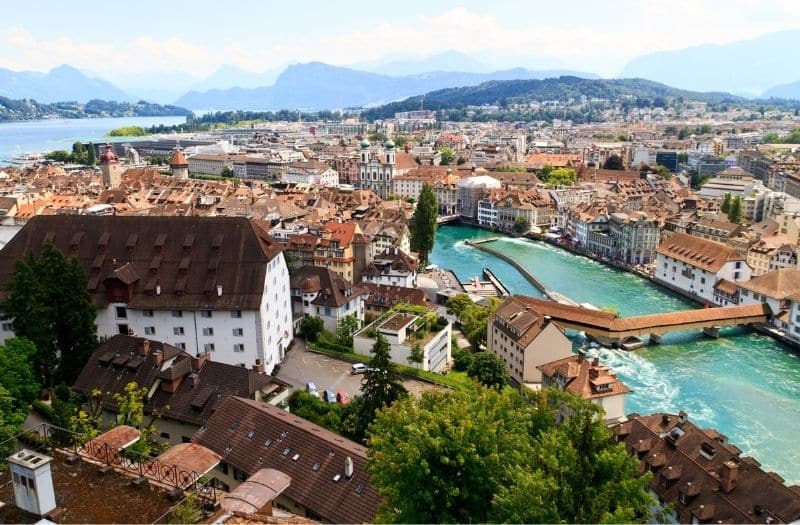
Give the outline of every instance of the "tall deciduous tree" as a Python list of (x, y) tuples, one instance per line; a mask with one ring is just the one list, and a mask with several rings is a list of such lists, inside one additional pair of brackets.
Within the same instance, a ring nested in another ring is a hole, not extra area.
[(422, 347), (419, 342), (416, 342), (411, 348), (409, 355), (407, 358), (409, 365), (419, 365), (423, 363), (424, 359), (424, 352)]
[(411, 249), (419, 253), (421, 261), (426, 262), (429, 254), (433, 249), (437, 224), (438, 212), (438, 204), (433, 189), (429, 184), (425, 183), (420, 194), (415, 211), (411, 220), (412, 229), (411, 234)]
[(359, 320), (353, 315), (347, 315), (340, 319), (337, 325), (337, 331), (336, 335), (338, 343), (345, 346), (352, 346), (353, 342), (353, 334), (359, 329)]
[(742, 197), (737, 195), (732, 201), (728, 214), (729, 220), (733, 223), (741, 223), (743, 216), (743, 210)]
[(486, 387), (501, 388), (508, 384), (509, 375), (504, 362), (497, 356), (493, 353), (486, 351), (482, 351), (472, 355), (472, 361), (467, 371), (468, 376), (477, 380)]
[(720, 209), (722, 213), (729, 214), (731, 209), (732, 199), (732, 197), (730, 193), (726, 193), (723, 199), (723, 201)]
[(615, 154), (611, 154), (605, 161), (603, 165), (603, 169), (616, 170), (624, 170), (624, 165), (622, 160), (620, 156)]
[(86, 164), (91, 166), (95, 165), (97, 161), (95, 147), (93, 143), (90, 143), (86, 148)]
[(32, 342), (23, 338), (15, 338), (7, 341), (4, 345), (0, 345), (0, 383), (13, 398), (16, 406), (22, 410), (27, 410), (28, 405), (38, 397), (41, 387), (38, 378), (33, 369), (32, 362), (36, 352), (36, 348)]
[(16, 441), (12, 438), (20, 433), (28, 411), (18, 409), (12, 395), (0, 384), (0, 466), (3, 466), (6, 458), (14, 452), (17, 445)]
[(33, 361), (37, 372), (44, 384), (52, 384), (54, 380), (72, 383), (97, 345), (95, 318), (96, 310), (87, 289), (86, 277), (79, 262), (73, 258), (68, 259), (49, 242), (44, 247), (38, 258), (31, 255), (28, 259), (18, 261), (7, 289), (9, 296), (2, 306), (7, 318), (11, 320), (15, 335), (29, 339), (36, 347), (36, 354)]

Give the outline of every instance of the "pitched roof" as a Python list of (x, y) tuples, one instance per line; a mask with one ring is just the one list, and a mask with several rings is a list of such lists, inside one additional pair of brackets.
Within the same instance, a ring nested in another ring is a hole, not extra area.
[(313, 300), (313, 304), (324, 306), (341, 306), (368, 292), (367, 288), (360, 284), (353, 284), (338, 273), (324, 267), (314, 266), (304, 266), (293, 273), (290, 286), (294, 290), (300, 290), (305, 293), (318, 293), (317, 297)]
[(682, 233), (677, 232), (672, 234), (669, 238), (662, 242), (657, 251), (662, 254), (713, 273), (718, 272), (727, 262), (738, 261), (745, 261), (744, 257), (736, 250), (724, 244), (703, 239)]
[(102, 392), (101, 403), (106, 410), (116, 412), (117, 408), (113, 396), (124, 391), (126, 385), (132, 382), (151, 391), (153, 386), (175, 382), (175, 388), (170, 391), (158, 387), (148, 399), (144, 408), (147, 413), (158, 412), (161, 417), (199, 426), (212, 414), (219, 402), (230, 396), (252, 397), (257, 392), (279, 391), (288, 388), (286, 384), (271, 376), (242, 367), (211, 361), (209, 355), (198, 359), (175, 347), (147, 339), (117, 334), (98, 347), (88, 360), (73, 387), (76, 391), (87, 394), (96, 389)]
[(0, 251), (0, 285), (4, 285), (13, 271), (16, 261), (31, 253), (38, 254), (48, 240), (65, 255), (77, 258), (87, 276), (89, 291), (95, 303), (100, 306), (107, 304), (107, 291), (113, 280), (133, 285), (128, 307), (158, 309), (258, 309), (262, 300), (267, 264), (281, 253), (280, 245), (273, 241), (264, 227), (246, 218), (220, 217), (130, 216), (71, 216), (68, 221), (59, 216), (36, 216)]
[(623, 394), (630, 392), (629, 388), (623, 383), (617, 379), (616, 375), (607, 367), (601, 365), (597, 359), (587, 360), (581, 353), (538, 366), (543, 375), (551, 378), (558, 374), (566, 380), (564, 390), (587, 399), (592, 399)]
[(648, 468), (654, 472), (650, 487), (664, 502), (673, 503), (680, 523), (691, 523), (693, 515), (699, 519), (722, 523), (744, 523), (793, 522), (800, 519), (800, 486), (787, 487), (777, 474), (764, 472), (755, 458), (741, 457), (741, 451), (716, 430), (700, 428), (678, 415), (658, 413), (647, 416), (630, 415), (629, 420), (611, 427), (612, 432), (617, 435), (629, 451), (639, 456), (642, 469)]
[(783, 299), (800, 293), (800, 271), (795, 269), (781, 268), (751, 279), (749, 281), (738, 283), (740, 287), (776, 299)]
[[(366, 523), (374, 521), (381, 499), (376, 489), (371, 485), (366, 471), (367, 449), (360, 445), (279, 408), (248, 399), (230, 397), (223, 401), (203, 429), (193, 436), (193, 442), (199, 443), (220, 454), (224, 461), (251, 476), (263, 468), (273, 468), (289, 475), (292, 481), (283, 494), (330, 523)], [(353, 465), (353, 475), (350, 479), (345, 474), (345, 463), (349, 456)]]
[(529, 344), (543, 331), (547, 324), (546, 319), (535, 311), (528, 303), (526, 297), (520, 296), (513, 296), (505, 299), (493, 314), (492, 319), (494, 326), (504, 331), (524, 348)]

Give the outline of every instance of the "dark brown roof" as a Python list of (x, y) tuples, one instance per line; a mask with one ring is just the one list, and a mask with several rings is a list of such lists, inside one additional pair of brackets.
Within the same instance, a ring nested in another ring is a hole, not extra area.
[[(592, 399), (628, 393), (630, 391), (626, 385), (617, 379), (616, 375), (605, 366), (601, 365), (597, 359), (591, 360), (586, 359), (581, 353), (538, 366), (543, 375), (551, 378), (557, 374), (561, 375), (565, 380), (564, 390), (587, 399)], [(605, 389), (599, 385), (609, 385)]]
[(547, 323), (545, 318), (536, 311), (531, 303), (533, 299), (523, 296), (513, 296), (505, 299), (492, 316), (493, 325), (502, 330), (522, 347), (527, 347), (544, 329)]
[(337, 273), (327, 268), (315, 266), (305, 266), (294, 272), (291, 278), (291, 289), (300, 290), (305, 293), (311, 293), (318, 292), (317, 297), (313, 300), (313, 304), (323, 306), (341, 306), (368, 292), (367, 287), (361, 284), (354, 285)]
[(412, 288), (389, 285), (379, 285), (372, 283), (363, 283), (368, 290), (369, 294), (366, 301), (367, 308), (384, 308), (388, 309), (401, 302), (412, 305), (430, 306), (430, 301), (422, 289), (416, 288)]
[(63, 253), (78, 259), (87, 275), (89, 290), (96, 304), (103, 306), (107, 303), (106, 288), (119, 284), (131, 286), (132, 292), (128, 306), (134, 308), (169, 309), (257, 309), (261, 304), (267, 264), (282, 251), (262, 226), (246, 218), (220, 217), (124, 216), (72, 216), (66, 221), (63, 216), (36, 216), (0, 251), (0, 284), (2, 288), (13, 271), (15, 262), (30, 253), (38, 254), (48, 239)]
[(718, 272), (727, 262), (736, 261), (745, 261), (744, 257), (737, 251), (727, 245), (677, 232), (671, 235), (668, 239), (662, 242), (657, 251), (662, 254), (672, 258), (713, 273)]
[[(681, 424), (680, 416), (659, 413), (647, 416), (630, 415), (629, 420), (611, 427), (613, 431), (632, 453), (637, 454), (641, 461), (649, 465), (654, 474), (650, 487), (663, 501), (674, 504), (680, 523), (692, 523), (692, 517), (713, 522), (748, 523), (791, 522), (800, 519), (800, 486), (787, 487), (777, 474), (764, 472), (755, 459), (741, 456), (741, 450), (727, 442), (727, 438), (713, 429), (702, 430), (687, 420)], [(736, 482), (729, 484), (725, 481), (731, 473)], [(681, 503), (681, 494), (685, 502)]]
[[(72, 388), (85, 395), (96, 389), (103, 393), (101, 400), (104, 408), (115, 413), (117, 408), (113, 398), (114, 394), (123, 392), (126, 385), (132, 381), (149, 390), (159, 381), (163, 384), (176, 382), (174, 393), (158, 387), (145, 404), (145, 411), (149, 413), (156, 411), (164, 418), (199, 426), (208, 418), (221, 400), (231, 396), (253, 397), (257, 391), (267, 391), (272, 383), (278, 391), (288, 388), (286, 384), (269, 375), (259, 373), (249, 369), (205, 359), (193, 358), (186, 352), (166, 344), (141, 338), (122, 335), (116, 335), (104, 343), (92, 354)], [(143, 348), (145, 344), (149, 346), (145, 354)]]
[[(380, 495), (370, 483), (365, 468), (367, 457), (366, 448), (279, 408), (251, 400), (231, 397), (220, 403), (219, 408), (207, 422), (205, 428), (195, 434), (192, 440), (219, 453), (224, 461), (251, 476), (263, 468), (272, 468), (290, 475), (291, 482), (284, 495), (331, 523), (366, 523), (374, 521), (381, 499)], [(353, 478), (345, 477), (345, 461), (349, 456), (353, 464)]]

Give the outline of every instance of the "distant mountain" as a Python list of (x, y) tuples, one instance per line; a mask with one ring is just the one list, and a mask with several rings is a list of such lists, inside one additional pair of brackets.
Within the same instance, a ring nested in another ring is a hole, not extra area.
[(249, 89), (272, 85), (284, 68), (277, 68), (261, 72), (254, 72), (243, 69), (233, 65), (224, 64), (220, 66), (217, 70), (206, 78), (192, 86), (192, 90), (201, 92), (216, 89), (225, 89), (237, 87)]
[(43, 103), (51, 103), (61, 101), (69, 101), (86, 102), (92, 99), (101, 99), (125, 101), (133, 101), (132, 97), (109, 82), (98, 78), (91, 78), (80, 71), (68, 65), (63, 65), (53, 69), (47, 73), (26, 71), (18, 72), (7, 69), (0, 68), (0, 96), (16, 99), (33, 99)]
[(192, 91), (178, 99), (174, 104), (195, 109), (215, 109), (222, 110), (245, 109), (251, 110), (270, 109), (303, 109), (307, 110), (328, 109), (376, 105), (418, 94), (449, 87), (475, 85), (491, 80), (532, 79), (551, 76), (559, 71), (533, 71), (519, 68), (489, 73), (471, 73), (439, 71), (396, 77), (315, 62), (290, 66), (280, 74), (273, 86), (250, 89), (235, 88), (222, 90), (213, 90), (203, 93)]
[(355, 69), (392, 76), (398, 76), (413, 75), (431, 71), (484, 73), (492, 71), (488, 66), (475, 58), (460, 52), (451, 50), (421, 58), (411, 58), (391, 60), (385, 59), (363, 64), (357, 64), (350, 67)]
[(108, 101), (94, 99), (84, 103), (71, 101), (67, 102), (43, 103), (31, 99), (17, 100), (0, 96), (0, 121), (41, 119), (46, 118), (87, 118), (110, 117), (153, 116), (190, 116), (192, 112), (176, 106), (153, 104), (141, 101), (135, 103)]
[(800, 81), (775, 86), (761, 93), (763, 98), (782, 98), (800, 100)]
[(493, 105), (503, 105), (507, 103), (559, 100), (566, 101), (578, 99), (582, 97), (615, 100), (622, 100), (629, 97), (644, 98), (677, 97), (715, 103), (726, 101), (734, 102), (745, 100), (740, 97), (725, 93), (700, 93), (677, 89), (658, 83), (642, 79), (586, 79), (569, 76), (564, 76), (557, 78), (522, 80), (492, 81), (473, 86), (443, 89), (364, 111), (361, 116), (368, 120), (392, 117), (395, 112), (416, 110), (420, 108), (424, 98), (424, 108), (432, 110), (445, 110), (462, 109), (468, 106)]
[(665, 51), (644, 55), (629, 62), (620, 76), (646, 78), (687, 89), (702, 91), (715, 91), (720, 90), (757, 96), (770, 87), (797, 81), (800, 74), (796, 65), (796, 51), (800, 36), (800, 29), (767, 34), (756, 38), (722, 45), (703, 45), (676, 51)]

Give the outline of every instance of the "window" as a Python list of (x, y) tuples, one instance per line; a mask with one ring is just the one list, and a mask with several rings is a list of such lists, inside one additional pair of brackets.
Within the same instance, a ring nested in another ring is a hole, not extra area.
[(1, 327), (3, 331), (12, 331), (12, 323), (11, 323), (5, 322), (7, 323), (2, 323), (2, 325)]
[(151, 327), (145, 327), (144, 330), (145, 335), (155, 335), (155, 327), (149, 326)]
[(180, 318), (183, 317), (183, 312), (180, 310), (173, 310), (172, 313), (172, 317)]
[(211, 318), (212, 316), (212, 311), (210, 310), (202, 310), (201, 313), (201, 317), (204, 318)]
[(118, 333), (124, 335), (129, 335), (130, 331), (128, 325), (126, 324), (119, 324), (118, 327)]
[(206, 327), (208, 328), (203, 328), (202, 333), (205, 336), (213, 336), (214, 334), (214, 329), (211, 327)]
[(180, 342), (175, 344), (175, 347), (180, 349), (185, 350), (186, 348), (186, 343), (184, 342)]
[(170, 434), (166, 432), (161, 432), (160, 435), (160, 437), (164, 439), (168, 439), (170, 438)]
[(145, 309), (147, 310), (143, 310), (142, 313), (143, 317), (154, 317), (154, 311), (151, 309)]
[(233, 347), (234, 352), (244, 352), (244, 344), (234, 344)]
[(173, 330), (173, 334), (176, 335), (184, 335), (185, 331), (184, 332), (184, 327), (174, 327)]
[(125, 307), (118, 306), (115, 310), (116, 316), (118, 318), (123, 319), (127, 318), (127, 311)]
[(330, 316), (331, 314), (331, 308), (329, 307), (325, 307), (324, 312), (325, 312), (325, 316)]
[(241, 328), (234, 328), (232, 331), (233, 336), (243, 336), (243, 329)]
[(215, 348), (213, 343), (208, 343), (204, 344), (204, 351), (207, 352), (212, 352), (216, 349)]
[(241, 310), (236, 310), (231, 312), (231, 317), (234, 318), (240, 318), (242, 317), (242, 313)]
[(226, 475), (229, 473), (228, 464), (224, 462), (220, 462), (217, 466), (216, 468), (221, 472)]

